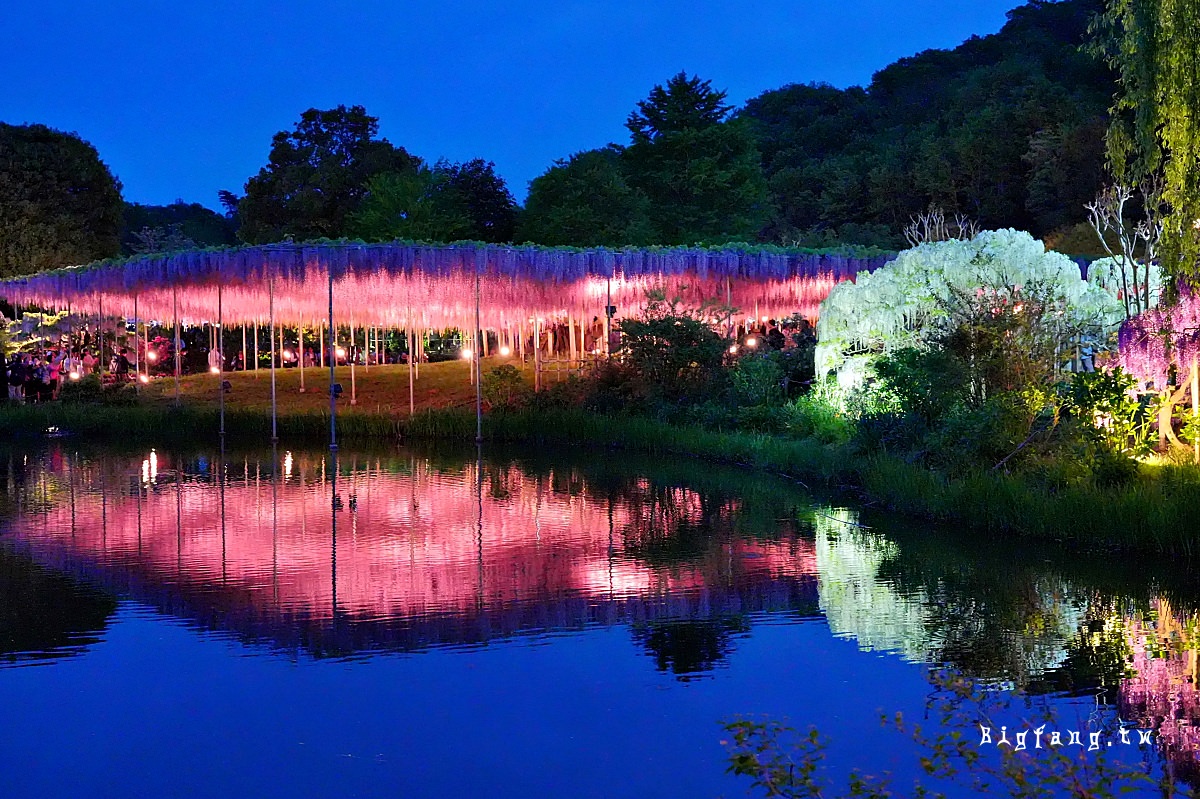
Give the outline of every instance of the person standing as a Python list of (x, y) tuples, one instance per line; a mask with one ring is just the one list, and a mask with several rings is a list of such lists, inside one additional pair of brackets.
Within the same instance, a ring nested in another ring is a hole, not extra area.
[(14, 354), (9, 369), (9, 398), (21, 404), (24, 400), (24, 387), (28, 377), (27, 357), (20, 354)]
[(128, 348), (121, 348), (114, 359), (114, 373), (121, 382), (128, 381), (131, 368), (131, 363), (128, 357)]

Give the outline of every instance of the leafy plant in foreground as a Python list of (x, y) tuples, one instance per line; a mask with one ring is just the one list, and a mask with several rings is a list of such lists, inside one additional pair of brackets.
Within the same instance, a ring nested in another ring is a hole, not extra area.
[[(1121, 721), (1113, 714), (1095, 713), (1086, 720), (1065, 719), (1050, 706), (1034, 707), (1030, 699), (1019, 693), (1005, 694), (985, 689), (954, 671), (932, 671), (929, 677), (933, 690), (926, 704), (927, 724), (909, 724), (900, 713), (883, 722), (911, 738), (920, 749), (920, 768), (927, 777), (981, 794), (1021, 797), (1045, 796), (1108, 797), (1156, 786), (1142, 763), (1123, 762), (1119, 756), (1128, 746), (1090, 748), (1093, 734), (1101, 741), (1121, 741)], [(855, 770), (847, 776), (845, 788), (835, 788), (824, 766), (826, 741), (815, 728), (802, 734), (778, 720), (740, 718), (723, 725), (731, 737), (722, 742), (728, 750), (728, 772), (748, 778), (759, 795), (770, 797), (941, 797), (945, 795), (917, 780), (910, 791), (898, 790), (889, 774), (874, 776)], [(1034, 744), (1035, 730), (1081, 729), (1086, 746)], [(1178, 794), (1170, 764), (1165, 764), (1157, 786), (1164, 797)], [(998, 742), (1002, 725), (1015, 736), (1018, 730), (1026, 731), (1021, 749), (1006, 735), (1007, 746)]]

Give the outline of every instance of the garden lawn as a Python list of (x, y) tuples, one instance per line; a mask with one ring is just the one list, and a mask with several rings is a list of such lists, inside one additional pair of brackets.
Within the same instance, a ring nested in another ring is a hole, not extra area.
[[(338, 415), (362, 413), (390, 416), (408, 415), (409, 409), (409, 388), (408, 367), (402, 363), (356, 368), (357, 404), (352, 406), (350, 366), (336, 368), (336, 381), (342, 385), (343, 393), (338, 402)], [(414, 381), (415, 412), (438, 409), (474, 406), (475, 388), (469, 381), (469, 362), (457, 360), (419, 365), (419, 378)], [(300, 394), (300, 370), (296, 368), (276, 369), (276, 395), (279, 415), (328, 413), (329, 407), (329, 369), (311, 366), (305, 369), (305, 392)], [(227, 372), (224, 377), (232, 386), (226, 397), (226, 410), (232, 412), (257, 412), (269, 415), (271, 404), (271, 381), (269, 369), (256, 371)], [(180, 399), (183, 406), (194, 409), (217, 408), (219, 377), (213, 374), (184, 376), (180, 382)], [(174, 401), (174, 380), (170, 377), (157, 377), (141, 389), (143, 403), (152, 406), (172, 405)], [(503, 364), (511, 364), (521, 369), (524, 379), (532, 386), (534, 376), (532, 363), (521, 364), (520, 359), (492, 357), (483, 359), (481, 371), (486, 376), (489, 371)], [(566, 371), (542, 373), (547, 383), (566, 377)]]

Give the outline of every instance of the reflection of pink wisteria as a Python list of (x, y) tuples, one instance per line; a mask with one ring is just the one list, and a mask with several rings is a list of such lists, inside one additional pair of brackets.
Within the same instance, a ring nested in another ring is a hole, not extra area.
[(1122, 718), (1141, 727), (1155, 729), (1160, 749), (1175, 767), (1179, 776), (1196, 785), (1200, 774), (1200, 694), (1197, 687), (1197, 643), (1195, 635), (1195, 617), (1181, 617), (1166, 600), (1160, 599), (1152, 604), (1153, 611), (1149, 618), (1135, 617), (1127, 622), (1126, 638), (1131, 652), (1130, 674), (1121, 682), (1119, 702)]
[(376, 245), (280, 245), (143, 257), (121, 264), (75, 268), (0, 282), (0, 295), (13, 302), (80, 311), (132, 315), (136, 296), (140, 318), (172, 320), (176, 298), (184, 322), (212, 321), (216, 316), (218, 284), (223, 287), (222, 310), (224, 322), (237, 324), (267, 319), (269, 292), (273, 290), (276, 320), (290, 324), (311, 324), (328, 316), (328, 284), (331, 272), (335, 283), (335, 317), (362, 325), (443, 327), (473, 324), (476, 270), (481, 275), (482, 325), (491, 329), (513, 328), (531, 318), (571, 316), (581, 320), (603, 315), (608, 299), (624, 310), (641, 306), (647, 289), (661, 284), (696, 305), (707, 300), (729, 301), (744, 312), (775, 316), (800, 312), (815, 318), (818, 306), (835, 283), (884, 264), (885, 256), (859, 258), (829, 254), (692, 249), (630, 250), (583, 250), (471, 245), (421, 246), (396, 243)]
[[(615, 495), (595, 493), (581, 476), (567, 475), (572, 490), (562, 490), (563, 474), (532, 475), (512, 466), (467, 465), (455, 473), (439, 472), (420, 459), (388, 463), (343, 458), (335, 484), (330, 461), (280, 453), (280, 477), (273, 484), (271, 463), (227, 462), (223, 485), (211, 470), (176, 481), (170, 458), (158, 455), (105, 468), (96, 463), (63, 462), (55, 477), (62, 486), (52, 507), (20, 516), (12, 529), (15, 540), (43, 564), (100, 577), (166, 608), (184, 604), (200, 622), (283, 643), (340, 649), (475, 640), (518, 631), (658, 618), (694, 618), (788, 607), (815, 590), (815, 563), (811, 543), (792, 536), (756, 543), (731, 535), (713, 535), (701, 553), (665, 565), (641, 556), (636, 545), (648, 536), (670, 536), (679, 524), (700, 524), (705, 508), (694, 490), (631, 484)], [(738, 502), (727, 499), (718, 512), (726, 517), (737, 512)]]

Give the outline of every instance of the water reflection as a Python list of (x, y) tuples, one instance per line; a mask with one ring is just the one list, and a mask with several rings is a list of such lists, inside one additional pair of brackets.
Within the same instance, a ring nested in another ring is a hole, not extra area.
[[(794, 521), (766, 537), (743, 534), (745, 499), (636, 477), (613, 478), (562, 465), (533, 466), (501, 461), (435, 461), (429, 457), (280, 452), (267, 459), (205, 455), (185, 458), (155, 451), (135, 458), (91, 458), (51, 453), (25, 482), (9, 545), (58, 570), (84, 576), (208, 628), (234, 632), (244, 638), (321, 657), (481, 643), (507, 636), (628, 623), (662, 669), (681, 675), (709, 670), (727, 656), (732, 632), (745, 629), (747, 615), (784, 610), (815, 614), (816, 579), (812, 546)], [(775, 518), (796, 517), (790, 498), (753, 511)]]
[(624, 627), (651, 666), (684, 682), (728, 668), (758, 625), (819, 621), (861, 650), (916, 663), (947, 663), (996, 688), (1020, 687), (1035, 693), (1098, 697), (1131, 723), (1160, 731), (1163, 751), (1189, 779), (1195, 779), (1200, 699), (1196, 693), (1196, 578), (1185, 570), (1155, 566), (1150, 583), (1146, 564), (1085, 558), (910, 525), (875, 514), (818, 505), (794, 487), (768, 479), (682, 465), (593, 456), (586, 459), (426, 452), (344, 453), (289, 451), (229, 456), (148, 451), (126, 456), (79, 454), (53, 449), (36, 456), (8, 455), (1, 494), (0, 653), (70, 651), (100, 638), (115, 601), (76, 583), (82, 579), (200, 626), (291, 657), (360, 657), (441, 647), (475, 647), (504, 638), (548, 636), (596, 627)]
[(56, 659), (81, 653), (100, 640), (117, 606), (117, 599), (105, 593), (77, 583), (63, 575), (43, 569), (27, 557), (0, 550), (0, 664), (24, 664)]

